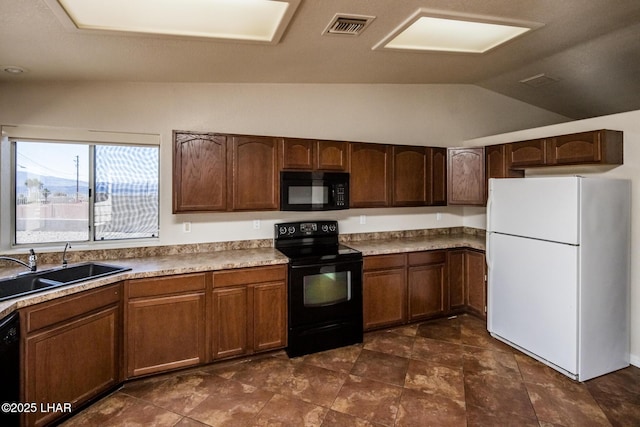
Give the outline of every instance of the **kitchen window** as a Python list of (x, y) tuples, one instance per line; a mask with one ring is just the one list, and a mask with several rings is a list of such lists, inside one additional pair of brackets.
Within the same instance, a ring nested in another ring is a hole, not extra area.
[(159, 228), (159, 146), (121, 143), (68, 141), (53, 141), (23, 138), (9, 138), (12, 162), (13, 222), (12, 245), (29, 245), (66, 242), (85, 242), (148, 238), (158, 238)]

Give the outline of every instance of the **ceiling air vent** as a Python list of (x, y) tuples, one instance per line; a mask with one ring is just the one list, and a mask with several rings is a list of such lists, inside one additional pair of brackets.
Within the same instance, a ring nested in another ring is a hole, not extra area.
[(535, 88), (536, 88), (548, 85), (559, 81), (559, 79), (548, 76), (542, 73), (524, 79), (519, 82)]
[(323, 34), (346, 35), (359, 35), (375, 18), (374, 16), (354, 15), (336, 14), (330, 22), (323, 32)]

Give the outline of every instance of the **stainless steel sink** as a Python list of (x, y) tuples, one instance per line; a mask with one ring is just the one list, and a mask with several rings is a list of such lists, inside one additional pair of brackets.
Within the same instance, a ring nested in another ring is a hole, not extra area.
[(55, 287), (78, 283), (130, 270), (130, 268), (90, 262), (70, 266), (57, 268), (40, 272), (30, 273), (8, 279), (0, 280), (0, 301), (13, 298), (44, 291)]

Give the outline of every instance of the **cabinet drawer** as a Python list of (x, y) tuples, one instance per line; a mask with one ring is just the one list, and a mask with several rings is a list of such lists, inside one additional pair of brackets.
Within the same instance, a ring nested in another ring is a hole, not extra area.
[(278, 266), (270, 267), (264, 267), (227, 270), (216, 272), (214, 274), (213, 284), (214, 288), (229, 286), (246, 285), (246, 284), (268, 282), (281, 281), (286, 279), (286, 268), (283, 264)]
[(446, 251), (442, 250), (443, 251), (437, 250), (439, 251), (435, 251), (413, 252), (408, 254), (408, 264), (413, 266), (416, 265), (439, 264), (444, 264), (446, 261)]
[(206, 282), (206, 273), (169, 276), (154, 278), (149, 278), (133, 280), (127, 282), (128, 290), (128, 297), (132, 298), (161, 295), (166, 294), (172, 294), (184, 292), (204, 290)]
[(389, 255), (384, 255), (368, 256), (364, 257), (363, 264), (364, 271), (382, 269), (386, 269), (405, 266), (405, 254), (393, 254)]
[(22, 311), (22, 320), (25, 325), (25, 332), (29, 333), (98, 309), (102, 307), (119, 303), (121, 294), (121, 283), (85, 292), (29, 307)]

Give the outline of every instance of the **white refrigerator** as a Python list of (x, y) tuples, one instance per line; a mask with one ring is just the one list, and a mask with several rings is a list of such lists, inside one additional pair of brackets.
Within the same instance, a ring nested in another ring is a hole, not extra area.
[(489, 198), (487, 206), (487, 236), (486, 245), (488, 276), (487, 328), (490, 334), (574, 379), (582, 381), (629, 366), (629, 291), (630, 215), (631, 183), (625, 180), (564, 176), (489, 180)]

